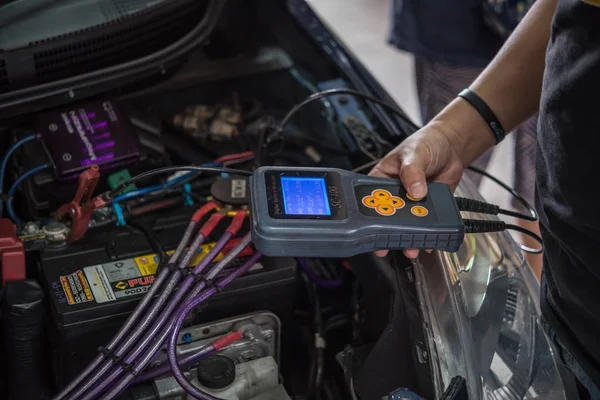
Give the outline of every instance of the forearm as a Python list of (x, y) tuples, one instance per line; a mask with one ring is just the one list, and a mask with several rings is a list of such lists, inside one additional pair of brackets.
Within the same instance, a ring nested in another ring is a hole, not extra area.
[[(551, 24), (558, 0), (538, 0), (492, 62), (470, 87), (476, 93), (486, 102), (496, 115), (506, 132), (510, 132), (534, 114), (539, 107), (545, 61), (546, 49), (549, 41)], [(470, 163), (486, 150), (494, 145), (494, 137), (485, 122), (473, 108), (463, 99), (456, 99), (434, 119), (433, 123), (444, 123), (458, 136), (459, 150), (464, 156), (465, 165)]]

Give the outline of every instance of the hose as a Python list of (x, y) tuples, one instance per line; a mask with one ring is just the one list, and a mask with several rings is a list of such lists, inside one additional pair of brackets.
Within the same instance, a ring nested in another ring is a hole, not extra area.
[(174, 377), (180, 385), (188, 394), (197, 399), (204, 400), (219, 400), (219, 399), (204, 392), (188, 381), (179, 366), (176, 353), (177, 343), (180, 331), (186, 318), (189, 313), (217, 292), (219, 288), (223, 288), (236, 278), (244, 273), (249, 269), (260, 259), (261, 255), (256, 253), (241, 267), (237, 269), (224, 279), (217, 283), (217, 288), (211, 288), (203, 292), (191, 301), (184, 304), (179, 310), (172, 328), (167, 345), (167, 354), (170, 366)]

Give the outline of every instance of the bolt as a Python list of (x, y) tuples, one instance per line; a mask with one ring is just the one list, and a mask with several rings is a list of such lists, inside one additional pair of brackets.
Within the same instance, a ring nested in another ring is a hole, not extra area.
[(191, 333), (188, 332), (183, 335), (182, 336), (182, 341), (186, 342), (184, 343), (189, 343), (191, 342), (193, 338)]
[(24, 230), (27, 234), (32, 234), (40, 232), (38, 227), (35, 223), (31, 222), (29, 222), (25, 225)]
[(71, 99), (75, 97), (75, 92), (72, 90), (71, 89), (68, 93), (68, 94)]
[(273, 338), (272, 334), (268, 332), (264, 334), (264, 340), (268, 342), (270, 342)]

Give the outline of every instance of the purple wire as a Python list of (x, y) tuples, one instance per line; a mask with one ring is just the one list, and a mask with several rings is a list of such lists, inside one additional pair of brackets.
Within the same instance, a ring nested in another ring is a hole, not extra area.
[[(179, 262), (168, 283), (148, 312), (145, 315), (138, 326), (133, 327), (130, 334), (120, 346), (113, 352), (114, 356), (121, 358), (134, 346), (146, 331), (164, 312), (162, 308), (168, 302), (171, 295), (179, 283), (182, 277), (182, 270), (186, 268), (199, 247), (204, 242), (206, 238), (203, 233), (199, 232), (183, 257)], [(101, 367), (95, 370), (86, 382), (81, 385), (76, 391), (69, 396), (69, 400), (78, 400), (90, 389), (93, 394), (100, 385), (95, 386), (99, 380), (115, 366), (114, 360), (110, 359), (104, 362)], [(145, 336), (152, 338), (150, 333)], [(172, 306), (173, 309), (177, 306)]]
[[(106, 350), (111, 351), (126, 337), (144, 313), (159, 292), (163, 284), (168, 278), (171, 266), (175, 264), (187, 245), (197, 224), (193, 219), (188, 225), (175, 251), (168, 261), (168, 266), (162, 268), (153, 284), (147, 293), (138, 304), (132, 313), (118, 332), (105, 347)], [(106, 357), (104, 353), (99, 353), (89, 365), (74, 379), (56, 395), (53, 399), (58, 400), (62, 399), (75, 389), (81, 387), (82, 382), (92, 373), (95, 372)]]
[[(161, 332), (159, 337), (155, 340), (150, 348), (146, 350), (142, 357), (138, 359), (132, 372), (130, 372), (117, 383), (113, 385), (111, 389), (104, 397), (105, 400), (109, 400), (115, 398), (131, 384), (136, 375), (140, 374), (154, 358), (165, 342), (170, 332), (172, 326), (175, 320), (175, 315), (171, 315), (167, 328)], [(248, 246), (251, 240), (249, 233), (241, 240), (239, 244), (214, 266), (209, 275), (217, 275)], [(260, 254), (255, 254), (241, 267), (232, 272), (228, 277), (224, 278), (217, 283), (218, 287), (223, 287), (252, 267), (260, 257)], [(201, 282), (191, 291), (182, 304), (185, 304), (194, 299), (201, 291), (205, 287), (205, 283)], [(123, 370), (120, 366), (107, 380), (113, 381), (118, 378), (120, 374)], [(135, 357), (138, 357), (142, 349), (137, 348), (135, 352)]]
[(343, 284), (342, 280), (326, 280), (320, 277), (307, 265), (306, 260), (302, 258), (298, 258), (298, 263), (303, 270), (304, 270), (311, 281), (321, 287), (326, 288), (335, 288), (339, 287)]
[[(194, 276), (187, 276), (167, 305), (156, 319), (150, 320), (154, 323), (148, 331), (143, 331), (136, 337), (139, 337), (144, 334), (142, 338), (130, 354), (123, 359), (125, 364), (133, 364), (137, 359), (161, 331), (170, 320), (173, 312), (180, 304), (182, 298), (195, 282)], [(209, 252), (194, 269), (194, 274), (200, 274), (224, 248), (232, 237), (232, 233), (226, 232)], [(103, 392), (114, 383), (123, 370), (122, 366), (118, 366), (110, 375), (109, 377), (92, 388), (82, 400), (91, 400)], [(197, 247), (190, 247), (192, 254), (195, 254)]]
[[(200, 295), (182, 306), (177, 313), (176, 319), (172, 327), (167, 344), (167, 351), (168, 359), (173, 375), (182, 388), (190, 395), (196, 399), (205, 400), (219, 400), (219, 399), (204, 392), (189, 382), (181, 370), (178, 362), (176, 349), (179, 335), (182, 327), (188, 314), (212, 295), (218, 291), (212, 288), (205, 291)], [(217, 286), (221, 288), (226, 286), (253, 266), (257, 262), (261, 255), (257, 253), (252, 257), (242, 266), (234, 271), (227, 277), (218, 282)]]
[[(187, 367), (194, 364), (215, 352), (215, 350), (212, 344), (208, 344), (197, 351), (189, 355), (183, 357), (178, 360), (179, 365), (183, 367)], [(149, 370), (148, 370), (142, 374), (137, 376), (135, 380), (131, 383), (135, 384), (150, 380), (170, 372), (170, 366), (167, 364), (165, 364)]]

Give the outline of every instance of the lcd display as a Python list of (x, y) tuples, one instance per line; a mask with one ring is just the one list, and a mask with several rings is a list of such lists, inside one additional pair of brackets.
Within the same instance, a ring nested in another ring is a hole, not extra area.
[(331, 211), (327, 194), (325, 178), (317, 177), (299, 177), (281, 176), (281, 182), (285, 213), (288, 215), (300, 215), (331, 216)]

